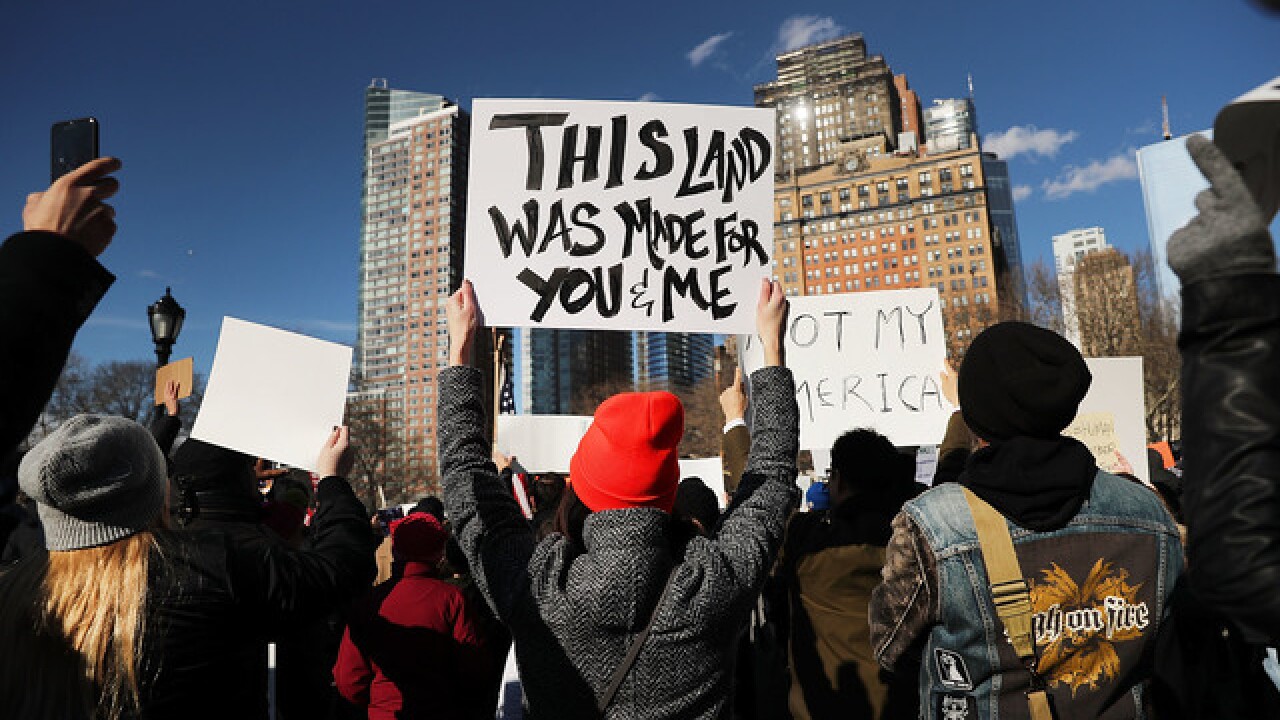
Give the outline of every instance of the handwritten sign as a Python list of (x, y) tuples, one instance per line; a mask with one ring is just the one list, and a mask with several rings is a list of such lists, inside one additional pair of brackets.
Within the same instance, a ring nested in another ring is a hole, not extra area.
[[(1146, 483), (1150, 484), (1149, 469), (1146, 460), (1146, 437), (1143, 368), (1141, 357), (1087, 358), (1086, 362), (1094, 380), (1078, 410), (1077, 419), (1106, 414), (1113, 418), (1115, 442), (1116, 447), (1132, 469), (1132, 473)], [(1107, 463), (1112, 462), (1093, 451), (1101, 468), (1109, 471)]]
[[(1063, 435), (1077, 439), (1087, 446), (1093, 455), (1099, 467), (1105, 471), (1114, 473), (1122, 469), (1122, 464), (1117, 456), (1120, 448), (1116, 436), (1114, 415), (1109, 412), (1088, 412), (1078, 414), (1069, 426), (1063, 431)], [(1145, 455), (1141, 459), (1145, 461)]]
[(163, 405), (166, 392), (166, 384), (171, 381), (177, 382), (179, 387), (177, 399), (184, 399), (191, 396), (194, 382), (193, 363), (193, 358), (188, 357), (165, 365), (157, 369), (155, 385), (155, 405)]
[(496, 326), (706, 332), (750, 332), (761, 278), (771, 274), (774, 110), (769, 109), (613, 102), (478, 99), (473, 103), (465, 271), (473, 283), (486, 324)]
[(315, 472), (318, 454), (335, 426), (342, 424), (352, 353), (349, 347), (237, 319), (225, 317), (222, 327), (205, 394), (190, 436), (227, 448)]
[[(943, 395), (939, 378), (945, 364), (945, 340), (937, 290), (926, 288), (793, 298), (784, 340), (787, 366), (794, 372), (800, 409), (800, 446), (808, 449), (828, 447), (843, 433), (857, 427), (871, 427), (887, 437), (897, 446), (931, 445), (940, 442), (953, 407)], [(753, 335), (740, 338), (742, 366), (750, 371), (763, 365), (763, 357), (758, 340)]]

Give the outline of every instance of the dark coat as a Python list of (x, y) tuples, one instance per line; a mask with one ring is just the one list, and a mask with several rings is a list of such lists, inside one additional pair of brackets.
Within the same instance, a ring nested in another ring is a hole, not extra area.
[(44, 232), (24, 232), (10, 237), (0, 248), (0, 333), (5, 349), (0, 354), (0, 400), (0, 457), (25, 439), (48, 401), (61, 373), (76, 333), (114, 280), (114, 276), (77, 244), (63, 236)]
[(262, 526), (212, 527), (166, 536), (162, 559), (155, 558), (148, 602), (149, 620), (142, 677), (143, 718), (262, 718), (266, 716), (266, 644), (281, 637), (290, 628), (312, 621), (367, 588), (373, 574), (371, 531), (363, 507), (344, 479), (333, 477), (323, 479), (317, 489), (318, 506), (309, 549), (295, 551)]
[(599, 718), (596, 703), (635, 636), (647, 623), (669, 577), (671, 584), (647, 642), (607, 712), (609, 718), (728, 718), (736, 642), (776, 555), (787, 515), (797, 499), (795, 458), (798, 452), (798, 413), (792, 376), (786, 368), (763, 368), (752, 375), (755, 409), (751, 451), (743, 481), (715, 536), (692, 538), (678, 559), (672, 551), (674, 530), (670, 516), (657, 508), (598, 511), (586, 519), (581, 550), (557, 532), (538, 543), (510, 493), (501, 488), (484, 433), (485, 424), (480, 372), (472, 368), (452, 367), (439, 375), (440, 457), (446, 507), (477, 583), (498, 615), (511, 629), (530, 715), (539, 718)]

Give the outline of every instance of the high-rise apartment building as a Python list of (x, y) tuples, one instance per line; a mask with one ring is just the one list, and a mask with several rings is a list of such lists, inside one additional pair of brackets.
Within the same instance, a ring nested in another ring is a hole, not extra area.
[(774, 275), (789, 295), (818, 295), (900, 288), (934, 287), (939, 290), (949, 346), (957, 358), (975, 334), (999, 319), (1004, 298), (1022, 300), (1025, 293), (1008, 165), (993, 155), (980, 152), (972, 100), (941, 100), (921, 113), (920, 100), (903, 75), (893, 76), (882, 57), (867, 58), (862, 35), (855, 35), (778, 55), (778, 80), (756, 86), (756, 105), (778, 108), (779, 161), (776, 165)]
[(870, 290), (935, 287), (939, 290), (950, 344), (958, 348), (998, 317), (998, 281), (1007, 271), (1007, 259), (1001, 246), (996, 244), (985, 168), (980, 151), (971, 149), (933, 155), (896, 155), (880, 152), (865, 171), (851, 171), (837, 163), (800, 175), (792, 183), (778, 182), (775, 191), (775, 276), (790, 295), (821, 295)]
[(868, 56), (865, 41), (860, 33), (786, 52), (777, 56), (777, 80), (754, 86), (755, 106), (777, 109), (777, 160), (774, 166), (781, 172), (792, 173), (836, 161), (840, 141), (882, 133), (895, 143), (900, 126), (899, 102), (893, 74), (881, 55)]
[(365, 101), (365, 142), (357, 352), (357, 402), (376, 402), (388, 435), (387, 456), (407, 478), (411, 491), (434, 480), (436, 475), (435, 374), (445, 364), (448, 343), (444, 303), (461, 278), (468, 117), (457, 105), (437, 95), (388, 89), (383, 82), (367, 89)]
[(925, 138), (928, 152), (933, 154), (970, 148), (974, 146), (977, 130), (976, 115), (972, 100), (968, 98), (953, 98), (951, 99), (935, 99), (932, 106), (924, 110)]
[(1053, 236), (1052, 242), (1056, 273), (1058, 281), (1065, 337), (1078, 347), (1081, 345), (1080, 325), (1076, 305), (1076, 285), (1074, 276), (1077, 265), (1088, 254), (1112, 248), (1106, 241), (1105, 231), (1100, 227), (1074, 229), (1066, 233)]

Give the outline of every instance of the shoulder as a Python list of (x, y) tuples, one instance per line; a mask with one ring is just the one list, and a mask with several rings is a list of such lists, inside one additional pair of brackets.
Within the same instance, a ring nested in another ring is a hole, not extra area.
[(1153, 488), (1100, 470), (1095, 478), (1088, 502), (1079, 515), (1122, 518), (1141, 523), (1149, 523), (1166, 532), (1177, 534), (1176, 524), (1161, 499)]

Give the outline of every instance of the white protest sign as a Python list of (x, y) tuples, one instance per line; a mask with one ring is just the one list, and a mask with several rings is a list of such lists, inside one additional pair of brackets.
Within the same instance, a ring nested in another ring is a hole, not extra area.
[(714, 493), (722, 510), (726, 505), (726, 495), (724, 487), (724, 474), (722, 462), (720, 457), (710, 458), (679, 458), (680, 479), (695, 477), (701, 479)]
[(516, 457), (522, 467), (533, 473), (546, 472), (568, 473), (570, 461), (592, 420), (592, 416), (546, 415), (499, 415), (497, 427), (497, 447), (503, 454)]
[(771, 109), (617, 102), (476, 99), (472, 109), (465, 274), (473, 283), (486, 326), (705, 332), (749, 332), (753, 327), (760, 278), (771, 275), (775, 112)]
[[(861, 426), (875, 429), (899, 447), (937, 444), (943, 436), (953, 407), (943, 395), (939, 379), (945, 365), (945, 338), (936, 288), (912, 289), (792, 298), (784, 341), (786, 364), (794, 373), (800, 410), (800, 447), (829, 448), (842, 433)], [(755, 370), (763, 364), (763, 357), (758, 339), (753, 336), (740, 337), (741, 363), (745, 370)]]
[[(1142, 357), (1087, 358), (1086, 362), (1092, 375), (1092, 384), (1078, 410), (1077, 419), (1097, 418), (1101, 414), (1109, 415), (1113, 420), (1115, 442), (1120, 453), (1132, 468), (1132, 473), (1146, 483), (1150, 484), (1149, 469), (1147, 465), (1145, 411)], [(1109, 459), (1096, 457), (1101, 468), (1114, 467)]]
[(1061, 434), (1077, 439), (1087, 446), (1101, 469), (1113, 473), (1124, 470), (1119, 458), (1119, 444), (1116, 436), (1114, 415), (1109, 412), (1088, 412), (1078, 414), (1067, 428)]
[(237, 451), (315, 472), (315, 460), (334, 427), (342, 423), (352, 355), (349, 347), (229, 317), (224, 318), (203, 400), (190, 437)]

